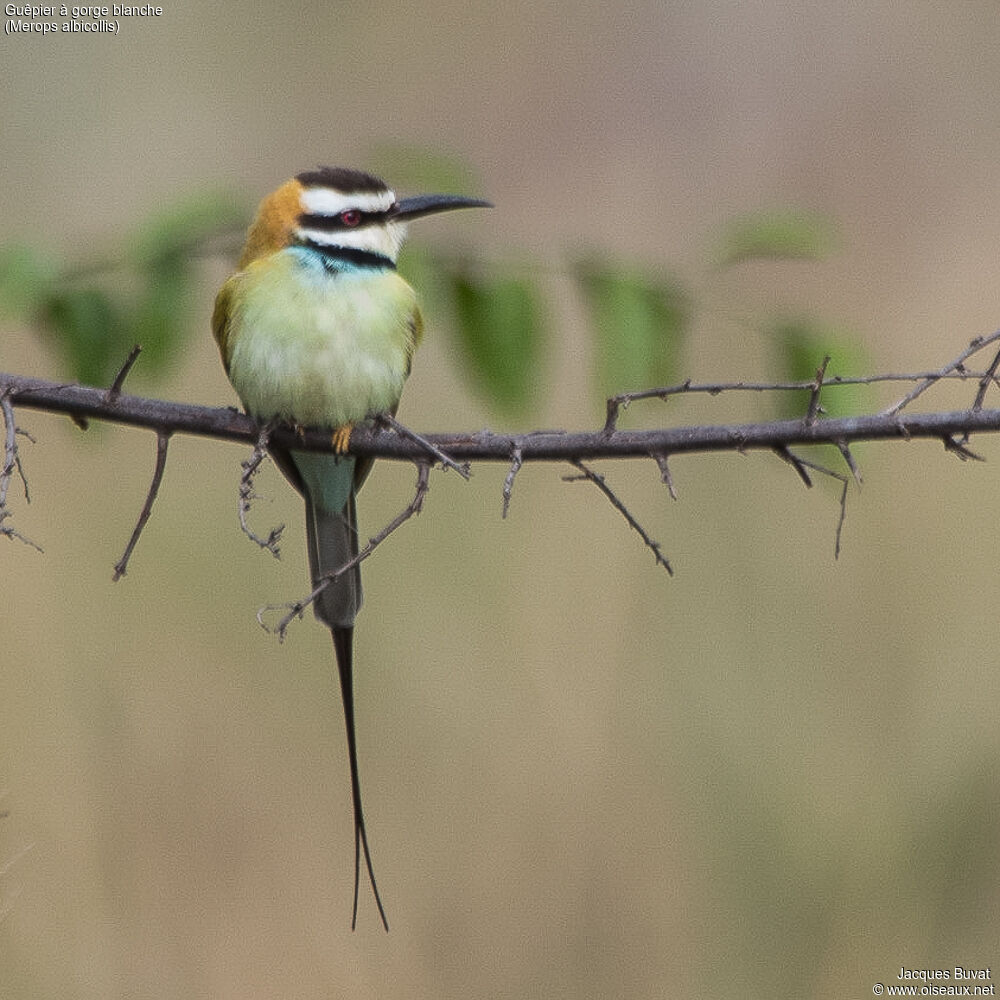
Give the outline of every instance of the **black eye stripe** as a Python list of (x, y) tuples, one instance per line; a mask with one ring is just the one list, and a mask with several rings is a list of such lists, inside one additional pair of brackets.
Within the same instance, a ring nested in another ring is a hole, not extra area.
[(343, 213), (333, 215), (313, 213), (301, 213), (298, 217), (298, 225), (302, 228), (326, 232), (333, 232), (359, 228), (383, 223), (390, 215), (389, 211), (377, 212), (369, 212), (355, 209), (345, 211), (357, 211), (360, 216), (360, 221), (351, 225), (346, 224), (341, 217)]

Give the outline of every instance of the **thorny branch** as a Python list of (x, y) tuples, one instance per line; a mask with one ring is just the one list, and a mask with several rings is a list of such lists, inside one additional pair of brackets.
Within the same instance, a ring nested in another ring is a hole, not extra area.
[[(341, 567), (325, 576), (321, 582), (307, 597), (291, 602), (274, 605), (266, 605), (257, 611), (257, 620), (264, 629), (278, 636), (282, 642), (289, 626), (297, 618), (301, 618), (305, 611), (334, 580), (370, 556), (379, 545), (408, 520), (421, 511), (424, 498), (429, 489), (429, 464), (424, 460), (417, 462), (418, 476), (414, 494), (408, 505), (380, 531), (369, 539), (367, 545)], [(288, 610), (273, 628), (267, 625), (264, 620), (266, 613), (280, 610)]]
[(669, 465), (668, 455), (664, 453), (652, 453), (651, 456), (656, 463), (659, 469), (661, 477), (661, 481), (666, 487), (671, 498), (676, 501), (678, 497), (673, 481)]
[(41, 552), (41, 547), (15, 530), (11, 525), (3, 523), (11, 516), (6, 500), (11, 478), (16, 470), (21, 480), (26, 502), (30, 502), (29, 489), (20, 459), (17, 444), (17, 434), (22, 433), (17, 427), (9, 392), (0, 391), (0, 409), (3, 413), (5, 430), (4, 458), (0, 471), (0, 536), (18, 539)]
[(126, 573), (129, 560), (142, 531), (151, 516), (153, 504), (158, 494), (166, 466), (167, 452), (169, 441), (169, 434), (161, 431), (157, 433), (157, 450), (154, 471), (146, 499), (141, 510), (135, 527), (129, 541), (121, 558), (115, 566), (112, 579), (115, 583)]
[[(991, 343), (1000, 339), (1000, 330), (987, 337), (975, 338), (960, 355), (936, 372), (925, 375), (913, 389), (888, 409), (884, 411), (884, 415), (895, 415), (929, 388), (942, 379), (952, 377), (968, 378), (977, 376), (967, 372), (964, 366), (965, 361)], [(988, 381), (995, 381), (996, 360), (991, 367), (993, 373), (982, 377)], [(973, 410), (979, 409), (979, 405), (974, 405)], [(985, 396), (985, 389), (981, 392)]]
[(523, 457), (520, 445), (515, 444), (512, 450), (510, 466), (504, 481), (502, 492), (502, 517), (504, 520), (508, 516), (512, 495), (514, 481), (523, 464)]
[[(1000, 340), (1000, 329), (989, 336), (974, 338), (966, 349), (953, 361), (935, 372), (877, 374), (865, 376), (846, 376), (836, 375), (820, 380), (820, 388), (899, 382), (915, 382), (917, 387), (881, 413), (882, 416), (893, 416), (933, 385), (942, 380), (959, 380), (980, 379), (982, 396), (986, 394), (982, 383), (1000, 385), (996, 372), (997, 361), (984, 373), (968, 371), (964, 366), (965, 361), (988, 345)], [(814, 391), (818, 380), (791, 382), (735, 382), (695, 383), (688, 379), (677, 385), (623, 393), (607, 399), (605, 434), (615, 431), (620, 411), (628, 408), (632, 402), (653, 399), (666, 400), (675, 395), (690, 394), (705, 394), (716, 396), (724, 393), (741, 392), (764, 393)], [(981, 405), (973, 406), (974, 410), (981, 409)]]
[(128, 375), (131, 371), (141, 352), (141, 346), (136, 343), (131, 349), (125, 360), (108, 390), (108, 396), (109, 400), (115, 400), (121, 393), (123, 384)]
[(822, 365), (817, 369), (814, 381), (811, 389), (809, 402), (805, 418), (805, 422), (810, 425), (816, 422), (820, 407), (820, 396), (824, 383), (826, 369), (831, 359), (830, 355), (826, 355), (823, 360)]
[[(791, 464), (796, 470), (807, 487), (811, 488), (812, 480), (808, 473), (809, 469), (838, 480), (842, 486), (840, 500), (840, 512), (835, 532), (835, 558), (839, 558), (843, 525), (846, 518), (847, 493), (850, 480), (848, 476), (797, 455), (786, 448), (776, 450), (780, 457)], [(860, 486), (860, 475), (849, 450), (844, 443), (841, 451), (858, 485)]]
[(281, 525), (271, 529), (267, 538), (260, 538), (249, 526), (247, 518), (252, 501), (259, 498), (254, 491), (253, 482), (257, 471), (267, 455), (267, 445), (270, 431), (269, 427), (263, 427), (250, 457), (240, 465), (243, 471), (240, 479), (238, 507), (241, 529), (249, 538), (276, 558), (280, 557), (279, 543), (285, 526)]
[(376, 423), (381, 423), (390, 428), (398, 434), (416, 444), (441, 464), (443, 468), (455, 470), (464, 480), (468, 481), (471, 475), (469, 462), (459, 464), (426, 437), (415, 432), (399, 422), (392, 414), (384, 413), (376, 416)]
[[(854, 441), (935, 438), (961, 459), (981, 459), (967, 444), (972, 433), (1000, 432), (1000, 409), (983, 407), (991, 385), (1000, 387), (1000, 348), (982, 371), (972, 371), (965, 365), (974, 355), (1000, 340), (1000, 332), (973, 340), (954, 360), (934, 371), (847, 377), (827, 374), (828, 358), (809, 382), (685, 382), (609, 398), (604, 428), (589, 432), (540, 431), (514, 436), (481, 432), (420, 435), (385, 417), (355, 427), (348, 452), (358, 456), (410, 461), (419, 467), (417, 489), (410, 504), (335, 576), (364, 559), (399, 526), (421, 510), (432, 460), (467, 477), (471, 460), (502, 461), (509, 464), (502, 491), (504, 517), (508, 512), (515, 479), (525, 461), (568, 461), (580, 472), (568, 479), (586, 479), (597, 485), (669, 572), (669, 562), (623, 502), (585, 461), (602, 458), (641, 458), (654, 460), (671, 496), (677, 499), (668, 460), (676, 454), (769, 449), (791, 465), (806, 485), (811, 485), (810, 470), (836, 478), (842, 485), (835, 549), (839, 552), (850, 477), (860, 486), (861, 475), (850, 449)], [(3, 464), (0, 468), (0, 534), (27, 541), (10, 526), (6, 500), (13, 473), (18, 472), (27, 489), (16, 446), (15, 406), (67, 414), (82, 425), (92, 417), (149, 429), (157, 434), (157, 464), (138, 524), (114, 575), (119, 578), (148, 518), (164, 472), (168, 438), (176, 432), (249, 443), (255, 448), (240, 477), (239, 509), (242, 530), (259, 545), (277, 556), (281, 527), (261, 539), (250, 530), (245, 516), (254, 497), (253, 479), (269, 444), (285, 450), (333, 452), (329, 430), (279, 426), (262, 427), (233, 408), (208, 408), (123, 395), (121, 387), (138, 353), (133, 350), (109, 390), (89, 388), (0, 373), (0, 402), (6, 431)], [(698, 393), (717, 395), (736, 391), (809, 393), (806, 411), (802, 418), (753, 423), (666, 427), (653, 430), (624, 430), (617, 427), (621, 411), (635, 402)], [(889, 408), (878, 413), (849, 417), (822, 417), (821, 395), (840, 386), (908, 382), (914, 385)], [(978, 389), (971, 408), (942, 412), (902, 412), (928, 389), (945, 380), (978, 380)], [(792, 448), (830, 443), (839, 450), (850, 476), (800, 457)], [(302, 600), (260, 610), (290, 609), (274, 630), (282, 638), (290, 622), (314, 602), (322, 587)]]
[[(980, 379), (977, 393), (972, 408), (975, 412), (981, 410), (988, 390), (990, 385), (997, 382), (997, 370), (1000, 365), (1000, 350), (998, 350), (986, 371)], [(969, 437), (968, 431), (962, 436), (962, 443), (967, 444)]]
[(664, 567), (669, 575), (673, 576), (673, 570), (668, 560), (662, 554), (660, 544), (652, 539), (620, 499), (606, 483), (605, 477), (595, 472), (581, 461), (575, 460), (571, 464), (580, 470), (580, 475), (570, 476), (564, 476), (563, 480), (569, 482), (583, 480), (593, 482), (615, 508), (620, 512), (627, 522), (640, 536), (645, 545), (651, 549), (658, 564)]
[[(564, 461), (601, 458), (616, 459), (717, 451), (739, 451), (851, 441), (926, 438), (942, 440), (950, 434), (1000, 432), (1000, 409), (981, 408), (936, 412), (878, 414), (827, 418), (808, 424), (802, 418), (750, 423), (668, 427), (650, 430), (536, 431), (515, 438), (523, 461)], [(21, 407), (96, 418), (149, 429), (255, 444), (261, 430), (255, 421), (232, 408), (210, 408), (123, 395), (108, 403), (105, 390), (50, 382), (0, 373), (0, 391)], [(510, 461), (514, 440), (510, 435), (481, 431), (426, 434), (423, 439), (444, 451), (454, 461)], [(357, 426), (351, 437), (349, 452), (354, 455), (412, 462), (427, 458), (426, 446), (398, 434), (388, 434), (367, 426)], [(290, 427), (276, 427), (269, 440), (280, 448), (333, 453), (329, 432), (312, 428), (299, 433)], [(731, 390), (749, 388), (745, 383), (718, 383), (709, 387), (690, 384), (690, 392), (709, 391), (716, 395)], [(812, 390), (814, 381), (802, 383), (774, 383), (774, 389)], [(823, 381), (823, 390), (858, 382), (833, 377)], [(686, 384), (655, 391), (656, 396), (680, 394)], [(981, 378), (983, 373), (969, 372), (951, 377)]]
[[(931, 385), (944, 380), (978, 380), (1000, 385), (995, 367), (979, 372), (964, 368), (967, 358), (1000, 339), (1000, 331), (975, 340), (952, 362), (935, 372), (847, 377), (833, 374), (820, 380), (822, 390), (887, 382), (915, 382), (918, 386), (882, 413), (817, 420), (810, 424), (800, 419), (741, 424), (670, 427), (643, 431), (617, 429), (618, 412), (636, 401), (699, 393), (814, 391), (818, 382), (724, 382), (697, 384), (689, 380), (677, 385), (622, 394), (607, 400), (609, 418), (601, 432), (540, 431), (512, 437), (487, 431), (424, 435), (421, 442), (366, 426), (355, 427), (349, 451), (356, 455), (408, 461), (426, 459), (428, 444), (445, 451), (452, 460), (510, 461), (515, 446), (525, 462), (604, 458), (630, 458), (723, 450), (739, 450), (878, 439), (943, 438), (950, 434), (1000, 431), (1000, 409), (984, 409), (981, 404), (965, 410), (902, 415), (901, 411)], [(21, 407), (100, 419), (151, 429), (256, 444), (261, 430), (252, 419), (232, 408), (210, 408), (135, 397), (106, 390), (0, 373), (0, 391)], [(332, 452), (328, 431), (275, 427), (270, 438), (278, 447)]]

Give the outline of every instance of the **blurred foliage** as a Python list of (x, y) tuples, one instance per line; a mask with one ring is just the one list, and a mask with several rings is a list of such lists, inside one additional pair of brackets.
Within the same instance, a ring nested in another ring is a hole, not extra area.
[(826, 217), (811, 213), (783, 210), (743, 215), (725, 224), (719, 246), (716, 263), (724, 267), (750, 260), (775, 259), (793, 259), (822, 260), (836, 248), (835, 228)]
[[(825, 326), (812, 319), (778, 319), (767, 332), (777, 352), (777, 374), (780, 379), (791, 382), (814, 380), (825, 358), (829, 358), (825, 373), (825, 379), (840, 375), (858, 375), (863, 373), (867, 364), (866, 352), (858, 341), (843, 331)], [(860, 384), (824, 389), (820, 395), (821, 414), (833, 417), (846, 416), (861, 412), (865, 399), (865, 387)], [(807, 408), (810, 391), (778, 393), (774, 397), (780, 408), (780, 415), (789, 418), (800, 416)]]
[(141, 344), (143, 351), (139, 374), (152, 382), (163, 376), (194, 325), (191, 312), (200, 259), (218, 251), (220, 239), (235, 247), (246, 224), (248, 207), (228, 192), (207, 192), (178, 200), (148, 217), (104, 256), (84, 256), (67, 265), (42, 249), (16, 243), (0, 249), (0, 316), (6, 321), (31, 323), (53, 344), (70, 377), (87, 385), (109, 385), (134, 344)]
[(20, 243), (12, 243), (0, 248), (0, 319), (7, 322), (22, 322), (30, 319), (37, 306), (52, 291), (58, 276), (57, 262), (39, 249)]
[(598, 353), (598, 376), (604, 396), (612, 395), (629, 386), (665, 385), (678, 380), (678, 363), (685, 333), (692, 316), (687, 294), (678, 281), (629, 266), (606, 261), (595, 255), (576, 262), (572, 273), (582, 291), (588, 308)]
[(525, 277), (508, 276), (487, 280), (459, 272), (447, 275), (454, 303), (458, 334), (463, 352), (475, 380), (495, 407), (507, 417), (515, 418), (530, 410), (533, 394), (539, 387), (540, 358), (544, 334), (539, 293), (534, 282)]
[[(201, 258), (222, 252), (234, 258), (250, 214), (249, 206), (229, 192), (208, 192), (181, 199), (145, 219), (106, 257), (64, 264), (42, 249), (16, 242), (0, 249), (0, 320), (30, 322), (54, 343), (70, 377), (87, 384), (104, 385), (110, 383), (133, 343), (143, 346), (139, 371), (151, 381), (163, 376), (171, 360), (181, 354), (186, 333), (196, 328), (191, 308)], [(439, 253), (410, 242), (400, 259), (400, 270), (414, 283), (429, 314), (446, 318), (474, 388), (504, 419), (525, 419), (536, 410), (542, 396), (551, 333), (541, 269), (533, 263), (514, 265), (479, 259), (471, 252)], [(701, 304), (693, 286), (668, 272), (592, 252), (568, 262), (568, 271), (588, 318), (594, 350), (594, 382), (602, 396), (670, 384), (683, 378), (684, 348)], [(753, 261), (788, 259), (823, 260), (837, 245), (834, 225), (822, 216), (788, 210), (741, 216), (722, 227), (709, 263), (726, 270)], [(772, 345), (777, 377), (787, 380), (811, 380), (826, 354), (833, 358), (827, 374), (859, 374), (867, 363), (857, 340), (812, 316), (792, 319), (773, 314), (751, 324)], [(482, 187), (472, 170), (460, 161), (422, 149), (394, 146), (376, 150), (373, 168), (405, 191), (477, 192)], [(839, 415), (857, 411), (861, 403), (857, 389), (824, 391), (823, 412)], [(804, 404), (797, 393), (778, 394), (784, 415), (800, 414)]]
[(73, 377), (84, 384), (100, 385), (109, 383), (126, 356), (129, 346), (129, 324), (108, 293), (96, 287), (53, 288), (40, 305), (40, 315), (48, 331), (55, 339)]
[(249, 213), (242, 200), (225, 193), (207, 192), (186, 198), (144, 221), (132, 236), (126, 259), (134, 264), (140, 278), (140, 290), (133, 300), (126, 339), (130, 343), (140, 343), (143, 349), (143, 363), (157, 373), (163, 371), (191, 325), (190, 321), (199, 252), (210, 247), (214, 240), (231, 236), (234, 249), (246, 227)]

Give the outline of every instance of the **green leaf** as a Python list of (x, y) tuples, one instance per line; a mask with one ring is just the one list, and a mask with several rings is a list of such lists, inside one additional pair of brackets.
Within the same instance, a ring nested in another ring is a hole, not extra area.
[(84, 384), (99, 386), (110, 384), (132, 345), (118, 308), (107, 294), (95, 287), (59, 289), (50, 295), (44, 307), (44, 318), (60, 352), (69, 367), (72, 377)]
[(229, 192), (207, 191), (178, 200), (145, 220), (111, 259), (86, 260), (62, 272), (45, 256), (29, 246), (13, 245), (0, 249), (0, 317), (32, 317), (51, 336), (73, 377), (86, 384), (106, 385), (118, 370), (133, 343), (143, 347), (143, 373), (160, 374), (167, 359), (175, 355), (189, 323), (197, 255), (218, 248), (213, 239), (231, 234), (234, 241), (245, 226), (246, 206)]
[(184, 258), (175, 256), (163, 258), (146, 269), (145, 286), (136, 306), (128, 315), (129, 341), (142, 346), (142, 374), (161, 375), (170, 358), (178, 355), (183, 336), (187, 332), (193, 285), (192, 269)]
[[(870, 368), (870, 360), (863, 346), (858, 340), (842, 331), (805, 319), (777, 320), (768, 331), (778, 355), (779, 378), (793, 382), (813, 380), (826, 355), (830, 357), (825, 373), (826, 382), (835, 376), (857, 376)], [(821, 414), (828, 416), (845, 416), (864, 412), (871, 392), (863, 385), (839, 387), (827, 387), (820, 391)], [(808, 406), (809, 391), (797, 392), (777, 393), (778, 404), (782, 415), (790, 418), (804, 415)]]
[(25, 244), (17, 243), (0, 248), (0, 318), (7, 321), (23, 321), (32, 317), (41, 307), (55, 279), (58, 269), (54, 260), (35, 248)]
[(203, 191), (186, 197), (157, 212), (141, 224), (132, 236), (126, 258), (138, 270), (139, 288), (123, 314), (128, 331), (124, 339), (142, 346), (141, 374), (161, 375), (168, 360), (178, 354), (183, 336), (187, 330), (195, 276), (193, 264), (198, 252), (207, 248), (217, 236), (244, 231), (247, 212), (240, 199), (225, 191)]
[(462, 353), (479, 388), (498, 411), (509, 417), (522, 416), (530, 409), (538, 382), (542, 345), (541, 305), (534, 282), (522, 278), (504, 277), (487, 281), (475, 278), (466, 273), (453, 271), (450, 275), (451, 291)]
[(613, 265), (592, 258), (578, 261), (572, 270), (584, 293), (597, 343), (598, 380), (605, 395), (668, 383), (677, 379), (678, 358), (691, 314), (688, 296), (678, 282), (668, 278), (650, 276), (635, 268)]
[(717, 256), (719, 266), (724, 267), (755, 259), (797, 259), (818, 260), (826, 258), (836, 248), (837, 236), (834, 224), (828, 217), (817, 214), (789, 210), (749, 214), (734, 219), (725, 228)]

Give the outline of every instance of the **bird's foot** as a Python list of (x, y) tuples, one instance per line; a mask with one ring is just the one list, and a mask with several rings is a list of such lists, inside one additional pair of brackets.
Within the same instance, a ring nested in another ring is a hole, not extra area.
[(337, 454), (345, 454), (348, 450), (350, 442), (350, 438), (354, 428), (353, 423), (348, 423), (335, 429), (332, 436), (331, 443), (334, 449)]

